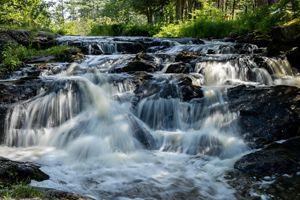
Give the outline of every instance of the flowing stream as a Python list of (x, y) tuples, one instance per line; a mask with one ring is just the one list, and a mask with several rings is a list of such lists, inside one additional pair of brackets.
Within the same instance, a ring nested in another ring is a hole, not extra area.
[[(148, 86), (138, 88), (136, 74), (123, 72), (115, 73), (117, 69), (122, 69), (137, 56), (127, 51), (122, 52), (120, 46), (134, 43), (138, 38), (70, 37), (58, 38), (61, 43), (77, 44), (85, 47), (88, 54), (81, 63), (49, 63), (49, 70), (45, 70), (39, 77), (46, 83), (37, 96), (14, 105), (7, 114), (5, 126), (5, 140), (0, 149), (0, 154), (14, 160), (33, 161), (41, 165), (41, 169), (50, 176), (49, 180), (41, 182), (31, 182), (35, 186), (52, 188), (89, 196), (98, 199), (235, 199), (234, 190), (225, 182), (224, 173), (232, 168), (235, 161), (246, 153), (249, 149), (240, 136), (237, 118), (239, 114), (229, 111), (226, 94), (227, 88), (242, 84), (260, 86), (282, 84), (298, 85), (299, 81), (285, 58), (269, 58), (263, 55), (265, 49), (260, 49), (254, 45), (247, 45), (238, 48), (235, 43), (219, 41), (206, 41), (202, 44), (163, 39), (157, 40), (166, 47), (161, 49), (159, 45), (149, 47), (146, 52), (153, 57), (151, 62), (159, 66), (159, 70), (151, 73), (151, 80), (147, 82)], [(202, 53), (201, 57), (194, 59), (187, 74), (166, 73), (170, 65), (175, 62), (176, 55), (182, 52)], [(183, 77), (187, 77), (192, 81), (191, 85), (204, 94), (190, 100), (183, 100), (183, 95), (178, 80)], [(261, 66), (254, 55), (260, 51), (259, 58)], [(21, 72), (11, 78), (20, 77)], [(150, 91), (151, 95), (142, 96)]]

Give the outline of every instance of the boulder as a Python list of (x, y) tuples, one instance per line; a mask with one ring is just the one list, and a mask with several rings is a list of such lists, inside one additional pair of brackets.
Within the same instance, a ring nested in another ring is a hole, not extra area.
[(299, 148), (300, 142), (300, 137), (296, 137), (285, 141), (276, 142), (264, 148), (246, 155), (239, 159), (234, 165), (235, 169), (228, 172), (226, 178), (229, 184), (236, 189), (236, 197), (239, 199), (255, 199), (261, 197), (261, 196), (276, 197), (276, 199), (298, 199), (300, 196), (299, 188), (300, 180), (300, 176), (299, 172), (300, 168), (300, 152)]
[(138, 86), (134, 92), (135, 92), (136, 96), (138, 99), (138, 101), (144, 98), (150, 97), (155, 99), (160, 98), (168, 99), (171, 98), (178, 98), (183, 101), (189, 101), (193, 99), (200, 98), (204, 97), (201, 87), (193, 85), (192, 82), (191, 78), (190, 78), (186, 76), (181, 76), (179, 77), (174, 77), (169, 80), (170, 79), (151, 79), (146, 81), (142, 84)]
[(192, 61), (190, 60), (194, 60), (200, 57), (205, 55), (205, 54), (197, 52), (185, 52), (183, 51), (176, 55), (175, 60), (177, 62), (184, 62), (186, 63)]
[(191, 66), (189, 63), (179, 62), (175, 63), (173, 63), (168, 66), (166, 72), (167, 73), (188, 73), (192, 71)]
[(297, 173), (300, 169), (300, 152), (298, 148), (300, 144), (300, 138), (295, 138), (297, 139), (292, 139), (285, 142), (281, 144), (279, 143), (274, 143), (263, 149), (249, 154), (244, 156), (235, 163), (234, 168), (246, 174), (251, 176), (262, 177), (267, 176), (288, 174)]
[(116, 68), (111, 71), (111, 72), (115, 73), (128, 72), (132, 73), (137, 72), (153, 72), (158, 71), (162, 68), (161, 67), (157, 62), (156, 64), (156, 59), (154, 56), (141, 52), (142, 53), (138, 53), (134, 59), (125, 66), (121, 68)]
[(0, 158), (0, 183), (3, 185), (8, 185), (22, 183), (30, 183), (31, 180), (42, 181), (49, 179), (49, 176), (40, 170), (39, 167), (31, 163), (27, 162), (22, 162), (12, 161), (8, 159), (1, 157)]
[(287, 52), (287, 55), (286, 55), (289, 62), (290, 62), (291, 66), (295, 68), (299, 71), (300, 71), (300, 60), (299, 62), (300, 54), (300, 46), (296, 47), (295, 47), (291, 49), (291, 50)]
[(117, 44), (117, 48), (118, 52), (120, 52), (130, 54), (135, 54), (140, 52), (145, 51), (146, 48), (145, 47), (142, 43), (138, 42), (120, 42)]
[(296, 87), (286, 86), (263, 87), (240, 86), (233, 88), (228, 90), (228, 95), (229, 109), (234, 112), (239, 112), (239, 124), (242, 136), (251, 147), (262, 147), (275, 141), (289, 138), (297, 136), (300, 134), (300, 129), (299, 125), (300, 121), (300, 89)]

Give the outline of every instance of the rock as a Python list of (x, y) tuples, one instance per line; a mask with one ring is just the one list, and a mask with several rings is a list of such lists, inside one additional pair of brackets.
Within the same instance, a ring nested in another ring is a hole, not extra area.
[(0, 52), (2, 52), (7, 44), (10, 43), (18, 43), (5, 31), (0, 31)]
[(11, 81), (3, 82), (0, 85), (0, 104), (11, 104), (20, 101), (26, 100), (36, 95), (38, 90), (43, 86), (43, 83), (38, 77), (35, 76), (31, 77), (26, 77)]
[(300, 179), (299, 173), (300, 167), (300, 152), (299, 148), (300, 142), (300, 137), (295, 137), (283, 142), (274, 143), (264, 148), (244, 156), (236, 162), (234, 166), (235, 170), (228, 172), (226, 178), (231, 186), (232, 186), (237, 190), (236, 197), (239, 199), (252, 199), (256, 197), (264, 196), (275, 197), (279, 199), (298, 199), (295, 197), (300, 197), (299, 187)]
[(93, 198), (79, 195), (68, 192), (58, 190), (47, 188), (35, 188), (37, 189), (43, 193), (43, 199), (56, 200), (56, 199), (63, 200), (93, 200)]
[(271, 35), (272, 41), (273, 42), (268, 45), (268, 56), (276, 56), (285, 52), (291, 52), (293, 54), (289, 57), (291, 59), (292, 65), (296, 64), (295, 68), (296, 66), (300, 64), (295, 60), (293, 59), (295, 58), (293, 55), (298, 55), (298, 50), (294, 51), (293, 49), (296, 47), (300, 48), (300, 23), (291, 23), (293, 24), (274, 27), (271, 31)]
[(203, 40), (195, 38), (174, 38), (176, 39), (171, 39), (173, 40), (180, 43), (181, 44), (205, 44), (205, 42)]
[(178, 62), (190, 62), (190, 61), (198, 58), (205, 55), (205, 54), (197, 52), (181, 52), (177, 55), (176, 56), (175, 61)]
[(259, 47), (265, 47), (269, 45), (272, 41), (271, 37), (267, 34), (266, 34), (256, 31), (252, 32), (251, 32), (245, 35), (239, 36), (236, 37), (237, 41), (241, 43), (248, 43), (257, 45)]
[(196, 98), (203, 98), (204, 96), (203, 92), (200, 86), (193, 85), (192, 83), (192, 79), (188, 77), (183, 77), (179, 79), (179, 83), (178, 83), (181, 93), (181, 99), (184, 101), (189, 101)]
[(208, 49), (207, 52), (207, 54), (215, 54), (216, 53), (215, 50), (211, 49)]
[(138, 122), (140, 121), (138, 119), (134, 117), (129, 115), (128, 118), (131, 124), (131, 130), (134, 136), (145, 148), (149, 149), (153, 149), (156, 147), (155, 144), (155, 140), (148, 129), (147, 128), (142, 126), (142, 122)]
[(120, 73), (121, 72), (135, 72), (139, 71), (150, 72), (158, 71), (159, 70), (157, 66), (155, 64), (144, 61), (131, 61), (133, 62), (129, 62), (128, 65), (122, 68), (117, 70), (116, 72)]
[(4, 141), (4, 137), (5, 123), (6, 115), (8, 108), (8, 106), (4, 104), (0, 103), (0, 141)]
[(286, 86), (262, 87), (239, 86), (228, 90), (228, 95), (229, 109), (234, 112), (239, 112), (239, 123), (242, 136), (251, 147), (262, 147), (275, 141), (294, 137), (299, 135), (300, 131), (299, 122), (300, 124), (300, 89), (295, 87)]
[(295, 45), (299, 45), (300, 37), (300, 24), (291, 24), (293, 25), (288, 25), (273, 27), (271, 31), (271, 34), (273, 42), (280, 43), (291, 43), (297, 41), (298, 41)]
[(32, 64), (36, 63), (42, 63), (51, 62), (52, 60), (52, 62), (57, 58), (54, 56), (36, 56), (34, 57), (33, 57), (29, 60), (25, 62), (28, 63)]
[(3, 30), (1, 31), (0, 32), (0, 46), (2, 46), (8, 43), (15, 42), (22, 45), (27, 46), (25, 47), (31, 46), (35, 48), (39, 48), (43, 49), (51, 47), (55, 45), (56, 45), (56, 38), (58, 35), (46, 32), (40, 32), (34, 33), (30, 31), (26, 30)]
[(8, 159), (1, 157), (0, 158), (0, 183), (3, 185), (8, 185), (20, 183), (30, 183), (31, 180), (42, 181), (49, 179), (49, 176), (40, 170), (39, 167), (31, 163), (27, 162), (22, 162), (12, 161)]
[(120, 52), (130, 54), (135, 54), (146, 50), (145, 46), (142, 43), (138, 42), (121, 42), (117, 44), (117, 48), (118, 52)]
[(137, 72), (153, 72), (157, 71), (161, 69), (161, 67), (160, 65), (156, 63), (156, 59), (155, 57), (150, 55), (143, 52), (137, 54), (133, 61), (130, 62), (125, 66), (121, 68), (116, 68), (111, 71), (115, 73), (128, 72), (132, 72), (130, 73)]
[(251, 176), (260, 177), (276, 175), (281, 174), (281, 175), (286, 174), (297, 173), (300, 169), (300, 164), (299, 166), (300, 158), (300, 150), (293, 151), (300, 145), (300, 138), (299, 138), (280, 144), (274, 143), (267, 147), (261, 150), (249, 154), (244, 156), (235, 163), (234, 168), (246, 174)]
[(192, 71), (191, 66), (190, 64), (181, 62), (176, 62), (178, 63), (173, 63), (169, 65), (166, 71), (166, 73), (188, 73)]
[(179, 98), (183, 101), (189, 101), (196, 98), (201, 98), (204, 96), (201, 87), (193, 85), (192, 82), (191, 78), (185, 76), (182, 76), (178, 77), (172, 77), (175, 79), (171, 80), (165, 79), (151, 79), (146, 81), (142, 84), (137, 87), (135, 91), (134, 91), (138, 100), (137, 102), (142, 99), (148, 97), (150, 97), (154, 99), (161, 98), (167, 99), (170, 98)]
[(227, 181), (235, 190), (235, 195), (236, 199), (243, 200), (257, 199), (258, 200), (263, 198), (278, 199), (282, 200), (299, 199), (300, 197), (300, 176), (296, 174), (288, 175), (286, 174), (279, 176), (254, 177), (246, 175), (242, 173), (237, 170), (234, 170), (227, 173), (226, 177)]
[(299, 71), (300, 71), (300, 64), (299, 60), (300, 56), (300, 45), (299, 47), (295, 47), (291, 49), (291, 50), (287, 52), (287, 55), (286, 55), (289, 62), (290, 62), (291, 66), (295, 68)]

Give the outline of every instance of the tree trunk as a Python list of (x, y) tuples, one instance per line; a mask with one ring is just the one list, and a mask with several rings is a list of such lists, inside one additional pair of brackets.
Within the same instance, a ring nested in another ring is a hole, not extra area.
[(183, 20), (184, 14), (184, 12), (185, 4), (187, 0), (176, 0), (176, 20), (179, 21)]
[(234, 19), (235, 9), (236, 4), (236, 0), (233, 0), (232, 10), (231, 15), (232, 15), (232, 19)]

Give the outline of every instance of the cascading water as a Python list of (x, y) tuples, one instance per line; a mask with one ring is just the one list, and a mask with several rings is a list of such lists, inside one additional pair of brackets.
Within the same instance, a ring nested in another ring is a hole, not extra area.
[[(111, 73), (112, 69), (125, 67), (135, 56), (126, 54), (89, 56), (81, 63), (64, 68), (56, 75), (46, 72), (40, 78), (51, 83), (40, 90), (38, 95), (28, 100), (17, 104), (11, 108), (7, 115), (5, 144), (1, 148), (1, 154), (12, 159), (23, 160), (31, 160), (39, 163), (44, 171), (50, 175), (50, 180), (39, 183), (31, 182), (36, 186), (54, 188), (91, 196), (97, 199), (220, 199), (235, 199), (234, 191), (223, 178), (225, 171), (232, 168), (234, 161), (247, 151), (247, 147), (240, 137), (237, 119), (239, 113), (231, 113), (227, 106), (226, 89), (232, 85), (239, 83), (271, 85), (276, 83), (279, 77), (294, 75), (285, 60), (265, 58), (268, 67), (262, 68), (249, 55), (232, 57), (232, 53), (237, 53), (234, 43), (210, 42), (208, 44), (192, 45), (192, 51), (198, 51), (212, 49), (218, 53), (222, 53), (218, 58), (228, 54), (229, 58), (222, 60), (196, 59), (192, 73), (186, 75), (202, 94), (188, 101), (181, 99), (184, 94), (179, 81), (174, 74), (166, 75), (160, 70), (152, 74), (147, 88), (141, 89), (141, 95), (136, 95), (139, 85), (135, 74), (119, 73)], [(178, 52), (189, 49), (190, 44), (186, 45), (175, 45), (159, 51), (160, 55), (153, 53), (152, 56), (159, 57), (163, 69), (168, 66)], [(90, 44), (90, 39), (98, 45), (103, 45), (103, 38), (60, 38), (62, 44), (72, 40)], [(255, 46), (247, 46), (248, 53), (252, 53)], [(162, 59), (162, 54), (169, 55), (168, 59)], [(106, 53), (117, 53), (117, 50), (110, 50)], [(131, 43), (135, 39), (128, 39)]]

